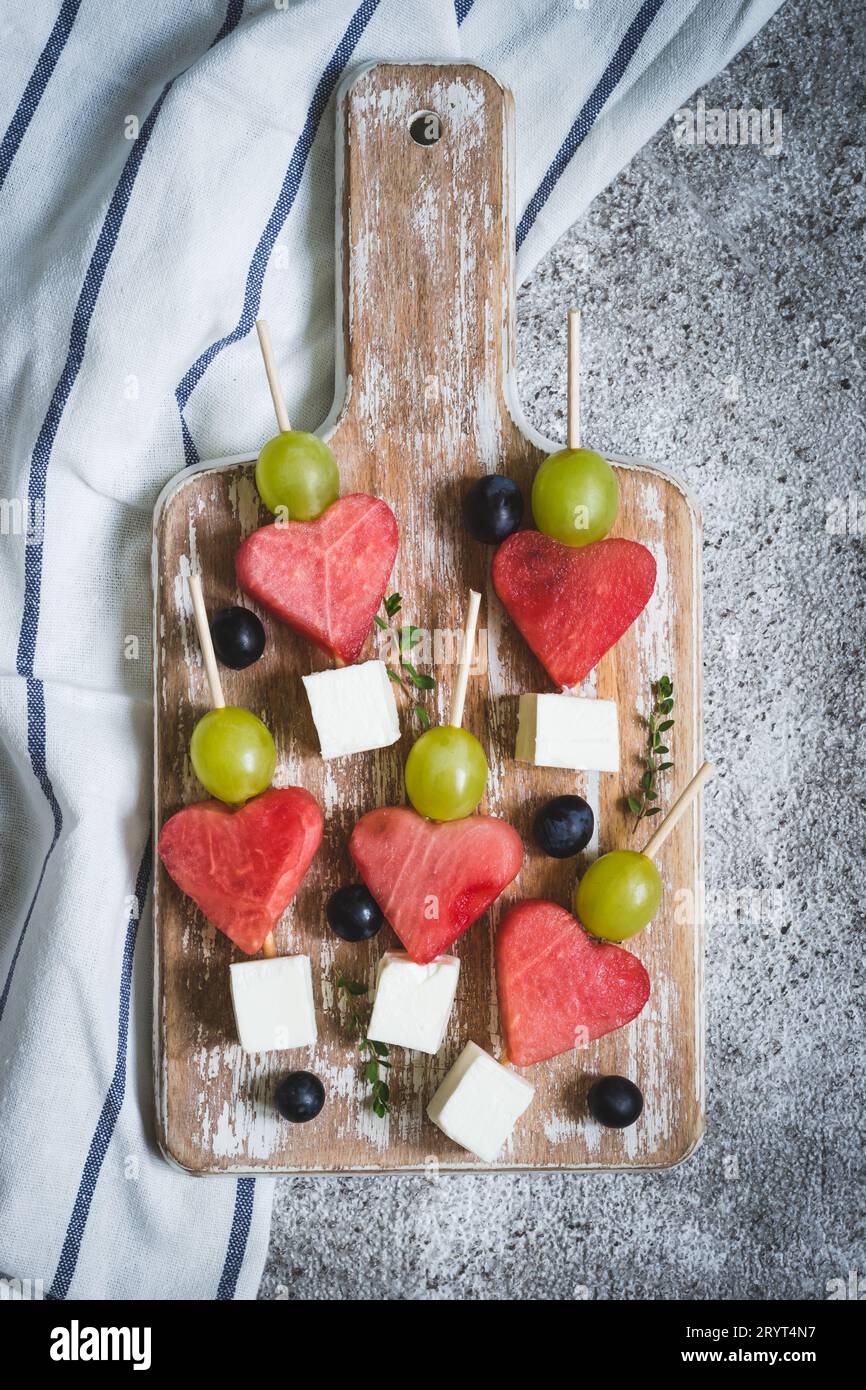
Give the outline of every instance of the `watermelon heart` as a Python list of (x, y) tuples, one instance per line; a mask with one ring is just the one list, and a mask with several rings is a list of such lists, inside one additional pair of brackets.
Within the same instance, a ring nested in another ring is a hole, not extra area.
[(432, 823), (405, 807), (382, 807), (367, 814), (355, 825), (348, 848), (365, 882), (412, 959), (425, 965), (444, 952), (489, 906), (518, 874), (523, 860), (523, 843), (514, 828), (498, 818), (477, 815), (446, 823)]
[(271, 789), (234, 811), (214, 800), (187, 806), (169, 819), (160, 833), (158, 849), (165, 868), (181, 890), (195, 901), (209, 921), (249, 955), (256, 953), (294, 895), (320, 843), (323, 829), (323, 815), (315, 799), (301, 787)]
[(256, 530), (241, 544), (236, 557), (236, 573), (241, 588), (276, 617), (344, 663), (356, 661), (361, 652), (383, 598), (394, 563), (398, 542), (397, 523), (391, 510), (384, 501), (364, 494), (353, 494), (335, 501), (316, 521), (275, 523)]
[(526, 1066), (555, 1057), (626, 1025), (641, 1012), (650, 994), (650, 979), (644, 966), (636, 956), (621, 947), (592, 940), (572, 914), (552, 901), (528, 900), (513, 906), (504, 916), (496, 939), (496, 965), (500, 1008), (509, 1059), (517, 1066)]
[(626, 631), (650, 600), (655, 582), (657, 562), (645, 546), (627, 539), (604, 539), (580, 548), (570, 547), (537, 531), (528, 530), (514, 533), (498, 549), (493, 561), (492, 576), (495, 590), (521, 633), (556, 684), (565, 688), (577, 685)]

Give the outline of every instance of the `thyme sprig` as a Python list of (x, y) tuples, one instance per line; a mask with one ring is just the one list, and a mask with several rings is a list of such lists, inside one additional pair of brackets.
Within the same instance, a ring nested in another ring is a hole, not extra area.
[[(415, 691), (428, 691), (436, 686), (436, 677), (419, 673), (411, 659), (414, 647), (420, 642), (423, 635), (422, 630), (411, 624), (405, 624), (400, 627), (397, 648), (398, 666), (388, 665), (388, 675), (391, 680), (413, 704), (413, 711), (423, 730), (429, 729), (431, 721), (426, 708), (418, 702)], [(377, 614), (374, 619), (380, 630), (387, 631), (391, 629), (391, 621), (402, 609), (402, 596), (398, 593), (393, 593), (382, 602), (387, 618)]]
[(627, 798), (628, 807), (635, 817), (634, 830), (643, 819), (660, 814), (658, 776), (674, 767), (674, 763), (668, 760), (670, 749), (664, 738), (673, 727), (675, 722), (672, 713), (674, 707), (673, 684), (669, 676), (665, 675), (652, 684), (653, 706), (647, 720), (648, 744), (644, 762), (644, 770), (640, 780), (638, 793)]
[[(389, 1045), (367, 1037), (365, 1021), (353, 1006), (349, 1017), (358, 1035), (358, 1045), (365, 1078), (371, 1088), (371, 1100), (374, 1113), (382, 1119), (390, 1109), (390, 1092), (388, 1084), (380, 1075), (380, 1068), (389, 1069), (392, 1064), (385, 1059), (389, 1056)], [(348, 996), (350, 1000), (368, 995), (368, 986), (340, 975), (337, 980), (337, 988)]]

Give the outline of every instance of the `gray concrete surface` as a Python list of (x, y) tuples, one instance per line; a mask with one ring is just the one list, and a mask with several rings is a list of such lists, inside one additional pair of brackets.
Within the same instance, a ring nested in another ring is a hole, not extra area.
[[(566, 308), (579, 301), (585, 310), (584, 430), (587, 443), (614, 453), (644, 455), (677, 470), (699, 496), (704, 516), (706, 746), (723, 768), (707, 798), (708, 927), (708, 1134), (692, 1161), (667, 1175), (458, 1176), (434, 1186), (419, 1178), (281, 1180), (261, 1296), (322, 1299), (825, 1298), (828, 1281), (866, 1270), (863, 1107), (864, 787), (862, 756), (866, 469), (863, 458), (861, 317), (855, 307), (863, 260), (862, 149), (857, 148), (856, 81), (864, 72), (863, 17), (856, 4), (790, 0), (750, 48), (703, 93), (709, 105), (782, 107), (784, 148), (773, 158), (753, 148), (678, 148), (665, 128), (541, 265), (520, 293), (520, 380), (528, 416), (548, 435), (564, 432), (561, 382)], [(835, 533), (836, 499), (851, 499), (853, 528)]]

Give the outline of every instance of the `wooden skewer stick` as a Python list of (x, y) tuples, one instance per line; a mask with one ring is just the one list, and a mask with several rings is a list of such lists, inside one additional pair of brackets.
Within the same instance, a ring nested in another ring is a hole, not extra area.
[(581, 344), (581, 316), (579, 310), (570, 310), (568, 316), (568, 358), (567, 381), (567, 447), (571, 450), (580, 449), (580, 366)]
[(476, 629), (481, 597), (480, 593), (470, 590), (470, 600), (463, 637), (457, 680), (452, 696), (452, 702), (450, 722), (451, 726), (459, 728), (462, 724), (470, 668), (474, 651)]
[[(204, 661), (210, 690), (212, 704), (214, 708), (225, 708), (225, 701), (222, 689), (216, 657), (205, 606), (200, 572), (190, 575), (188, 580), (199, 643)], [(276, 958), (277, 952), (273, 932), (269, 932), (262, 946), (263, 953), (266, 958)]]
[(270, 391), (280, 432), (289, 432), (291, 427), (283, 395), (279, 382), (276, 363), (271, 342), (267, 321), (261, 318), (256, 320), (256, 328)]
[(715, 767), (711, 762), (705, 761), (674, 803), (646, 846), (643, 852), (648, 858), (653, 859), (665, 841), (699, 794), (704, 785), (714, 775)]
[(201, 579), (200, 573), (191, 574), (188, 579), (199, 643), (210, 689), (211, 701), (214, 708), (225, 708), (225, 702), (204, 601)]

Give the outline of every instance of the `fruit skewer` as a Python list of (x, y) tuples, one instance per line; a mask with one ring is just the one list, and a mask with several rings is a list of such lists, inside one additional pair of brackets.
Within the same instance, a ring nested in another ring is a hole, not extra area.
[(286, 520), (310, 521), (320, 516), (339, 497), (340, 481), (336, 459), (327, 444), (313, 433), (292, 429), (280, 384), (267, 321), (261, 318), (256, 321), (256, 329), (279, 432), (265, 443), (259, 455), (256, 467), (256, 486), (268, 510)]
[(449, 724), (430, 729), (421, 735), (411, 749), (406, 762), (405, 777), (407, 794), (417, 813), (436, 821), (451, 821), (464, 818), (473, 812), (484, 795), (488, 769), (486, 755), (478, 739), (462, 726), (469, 672), (472, 660), (481, 594), (471, 590), (461, 649), (457, 679), (453, 692)]
[(572, 548), (581, 548), (606, 536), (614, 524), (619, 507), (619, 486), (613, 468), (600, 453), (581, 447), (580, 406), (581, 314), (572, 308), (568, 315), (567, 386), (567, 435), (565, 448), (550, 455), (539, 466), (532, 486), (532, 509), (535, 521), (540, 531)]
[(568, 317), (568, 416), (566, 445), (542, 459), (532, 483), (531, 507), (536, 529), (501, 529), (505, 538), (492, 559), (492, 584), (506, 611), (559, 690), (574, 690), (629, 628), (648, 603), (656, 582), (656, 560), (650, 549), (634, 540), (609, 536), (619, 511), (619, 483), (616, 471), (601, 454), (580, 444), (580, 315), (573, 309)]
[[(397, 522), (386, 502), (362, 492), (340, 496), (341, 480), (336, 458), (326, 443), (315, 434), (291, 428), (280, 385), (266, 320), (258, 319), (256, 327), (279, 432), (264, 443), (255, 466), (255, 484), (262, 502), (275, 520), (256, 529), (243, 541), (236, 555), (236, 573), (241, 589), (280, 621), (327, 653), (338, 668), (357, 663), (385, 594), (398, 546)], [(354, 698), (350, 683), (340, 686), (350, 709)]]
[[(481, 744), (462, 724), (481, 595), (471, 590), (457, 673), (450, 706), (450, 722), (426, 731), (414, 744), (405, 763), (406, 790), (413, 807), (382, 806), (361, 816), (350, 837), (349, 851), (371, 895), (415, 964), (430, 965), (446, 952), (516, 878), (523, 861), (523, 841), (511, 825), (495, 816), (474, 813), (486, 787), (487, 761)], [(414, 875), (405, 874), (406, 863), (419, 865)], [(438, 909), (432, 916), (428, 908), (433, 901)]]
[(714, 764), (705, 761), (674, 803), (648, 842), (643, 852), (615, 850), (599, 857), (589, 868), (578, 883), (575, 895), (575, 907), (578, 918), (589, 932), (605, 940), (620, 941), (628, 939), (646, 926), (658, 910), (662, 893), (662, 880), (654, 861), (660, 849), (714, 772)]
[[(214, 710), (226, 710), (226, 706), (215, 653), (206, 611), (200, 572), (191, 573), (188, 580), (195, 622), (210, 691), (211, 701)], [(277, 953), (273, 932), (269, 932), (261, 946), (265, 958), (274, 959)]]

